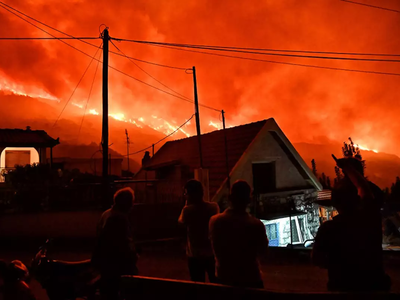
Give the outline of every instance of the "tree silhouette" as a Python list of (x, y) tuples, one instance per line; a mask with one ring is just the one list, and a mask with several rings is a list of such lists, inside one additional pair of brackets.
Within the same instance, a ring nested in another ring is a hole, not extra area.
[(396, 180), (392, 185), (390, 189), (390, 191), (389, 200), (395, 202), (400, 202), (400, 179), (398, 175), (396, 178)]
[(314, 159), (312, 159), (311, 163), (312, 167), (312, 171), (315, 176), (317, 176), (317, 174), (316, 163)]

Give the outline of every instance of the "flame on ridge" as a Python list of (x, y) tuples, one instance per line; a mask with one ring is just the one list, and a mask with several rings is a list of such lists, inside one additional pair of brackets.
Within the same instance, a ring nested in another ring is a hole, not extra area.
[(0, 90), (4, 92), (6, 92), (17, 95), (29, 97), (34, 98), (38, 98), (50, 100), (59, 102), (61, 101), (57, 98), (42, 90), (37, 88), (33, 88), (31, 92), (26, 91), (24, 87), (15, 83), (8, 81), (5, 77), (0, 75)]
[(356, 146), (360, 149), (362, 150), (371, 151), (375, 153), (379, 153), (379, 151), (375, 149), (370, 149), (366, 147), (362, 146), (358, 144)]

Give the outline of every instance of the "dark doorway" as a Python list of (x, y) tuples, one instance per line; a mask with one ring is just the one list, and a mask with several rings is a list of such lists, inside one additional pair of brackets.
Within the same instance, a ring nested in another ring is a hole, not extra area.
[(254, 163), (252, 166), (253, 180), (254, 194), (263, 194), (272, 192), (276, 191), (276, 173), (275, 162), (271, 162), (269, 163)]

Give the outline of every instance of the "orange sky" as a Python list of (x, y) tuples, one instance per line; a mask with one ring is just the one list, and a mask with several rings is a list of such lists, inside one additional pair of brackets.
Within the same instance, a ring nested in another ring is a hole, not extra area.
[[(114, 37), (167, 42), (303, 50), (400, 54), (400, 14), (351, 4), (336, 0), (216, 1), (212, 0), (196, 1), (190, 0), (150, 1), (16, 0), (6, 3), (46, 23), (75, 36), (99, 36), (99, 24), (106, 24), (110, 29), (110, 35)], [(198, 78), (199, 102), (226, 111), (227, 125), (236, 125), (273, 117), (292, 141), (323, 143), (329, 140), (344, 141), (349, 136), (365, 147), (399, 155), (400, 126), (397, 121), (400, 110), (398, 102), (400, 76), (388, 76), (317, 69), (216, 57), (124, 42), (115, 44), (128, 55), (149, 61), (182, 67), (196, 66)], [(89, 58), (57, 41), (0, 41), (0, 86), (5, 90), (11, 86), (16, 90), (36, 96), (42, 94), (61, 101), (43, 100), (60, 112), (89, 62)], [(156, 91), (110, 69), (110, 114), (123, 113), (127, 118), (148, 120), (153, 115), (181, 125), (193, 112), (192, 105)], [(255, 58), (336, 67), (400, 73), (400, 63), (327, 61), (298, 58), (284, 58), (264, 56)], [(165, 84), (182, 94), (192, 98), (193, 92), (192, 77), (183, 71), (167, 69), (138, 63), (144, 69)], [(47, 35), (0, 8), (0, 37), (43, 37)], [(164, 89), (128, 60), (110, 54), (110, 64), (142, 80)], [(85, 105), (96, 65), (94, 62), (70, 102)], [(101, 72), (98, 71), (89, 107), (101, 113)], [(218, 113), (201, 108), (202, 132), (213, 130), (209, 122), (220, 123)], [(397, 0), (359, 0), (364, 2), (400, 10), (400, 4)], [(83, 111), (70, 103), (61, 118), (83, 115)], [(76, 41), (67, 41), (93, 56), (96, 49)], [(22, 117), (35, 117), (34, 111), (19, 107)], [(57, 114), (45, 116), (50, 120), (57, 119)], [(194, 133), (193, 122), (186, 130)], [(101, 40), (91, 41), (100, 45)], [(0, 103), (6, 99), (0, 95)], [(110, 50), (117, 51), (111, 44)], [(8, 113), (2, 110), (0, 116)]]

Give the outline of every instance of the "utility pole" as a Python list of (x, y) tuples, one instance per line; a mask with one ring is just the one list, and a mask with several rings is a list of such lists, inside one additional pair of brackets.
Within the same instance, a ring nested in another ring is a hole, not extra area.
[(108, 205), (108, 190), (109, 192), (108, 183), (108, 151), (109, 137), (108, 133), (109, 129), (108, 124), (108, 63), (109, 41), (110, 39), (108, 30), (109, 29), (105, 28), (102, 35), (103, 41), (103, 72), (102, 101), (102, 149), (103, 161), (102, 172), (104, 199), (104, 204)]
[(127, 163), (128, 173), (130, 172), (129, 159), (129, 151), (130, 151), (129, 149), (130, 141), (127, 129), (125, 129), (126, 138), (127, 142)]
[(203, 161), (202, 154), (201, 139), (200, 120), (199, 113), (198, 96), (197, 89), (196, 70), (194, 66), (193, 66), (192, 70), (193, 70), (194, 92), (194, 97), (195, 111), (196, 125), (198, 140), (199, 150), (200, 164), (200, 168), (203, 168)]
[(230, 173), (228, 155), (228, 146), (226, 130), (225, 118), (225, 114), (224, 110), (221, 110), (222, 119), (223, 125), (224, 136), (225, 150), (226, 170), (227, 174), (227, 183), (228, 191), (230, 191)]

